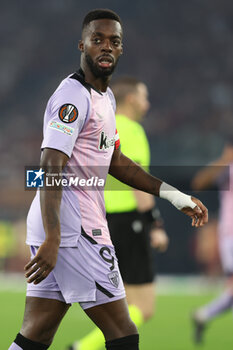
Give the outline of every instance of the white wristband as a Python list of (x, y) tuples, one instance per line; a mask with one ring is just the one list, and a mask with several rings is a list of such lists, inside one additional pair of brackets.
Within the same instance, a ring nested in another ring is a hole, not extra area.
[(161, 198), (165, 199), (169, 201), (179, 210), (184, 209), (182, 208), (188, 207), (192, 208), (192, 209), (196, 207), (196, 204), (191, 200), (191, 196), (189, 195), (187, 195), (181, 192), (174, 187), (164, 182), (163, 182), (160, 187), (159, 194), (160, 198)]

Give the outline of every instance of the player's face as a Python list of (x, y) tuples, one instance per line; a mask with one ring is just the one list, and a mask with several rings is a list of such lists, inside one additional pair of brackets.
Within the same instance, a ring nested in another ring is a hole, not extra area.
[(79, 46), (80, 50), (84, 53), (84, 58), (92, 73), (96, 78), (101, 77), (108, 76), (112, 74), (117, 64), (119, 57), (122, 53), (122, 29), (120, 23), (114, 20), (106, 19), (99, 19), (91, 22), (84, 31), (83, 38), (80, 42)]
[(133, 99), (130, 101), (134, 103), (133, 104), (135, 109), (135, 115), (138, 121), (139, 121), (144, 117), (148, 110), (150, 106), (149, 100), (148, 97), (148, 90), (145, 84), (141, 83), (140, 82), (137, 86), (137, 90), (136, 91), (132, 96)]

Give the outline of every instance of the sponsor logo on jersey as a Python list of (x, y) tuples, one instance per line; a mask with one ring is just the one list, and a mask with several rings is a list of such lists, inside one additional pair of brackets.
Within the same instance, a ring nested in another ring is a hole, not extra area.
[(75, 121), (77, 119), (78, 115), (78, 111), (76, 107), (72, 104), (65, 104), (61, 106), (59, 110), (59, 116), (60, 120), (64, 122), (65, 123), (71, 123)]
[(50, 121), (49, 123), (49, 127), (54, 129), (63, 133), (71, 136), (73, 134), (74, 130), (74, 128), (72, 128), (59, 122), (54, 121)]
[(44, 176), (45, 172), (40, 169), (38, 170), (26, 170), (26, 187), (28, 188), (32, 188), (43, 187), (44, 183)]
[(115, 144), (115, 136), (111, 138), (108, 138), (108, 137), (103, 130), (100, 135), (99, 144), (99, 150), (105, 150), (109, 148), (114, 146)]
[(110, 281), (114, 287), (118, 288), (119, 282), (119, 275), (118, 271), (114, 271), (110, 273), (109, 272), (108, 277)]

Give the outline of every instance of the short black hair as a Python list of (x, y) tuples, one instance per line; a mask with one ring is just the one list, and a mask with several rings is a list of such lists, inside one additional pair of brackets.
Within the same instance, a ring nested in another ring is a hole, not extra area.
[(118, 14), (113, 11), (109, 9), (95, 9), (91, 11), (85, 16), (82, 26), (82, 31), (91, 21), (99, 19), (111, 19), (116, 21), (120, 23), (122, 27), (122, 22)]
[(136, 93), (137, 89), (139, 84), (144, 84), (142, 81), (134, 77), (128, 76), (124, 76), (114, 80), (115, 81), (111, 84), (111, 88), (114, 94), (116, 101), (117, 104), (123, 103), (127, 95), (132, 93), (132, 94)]

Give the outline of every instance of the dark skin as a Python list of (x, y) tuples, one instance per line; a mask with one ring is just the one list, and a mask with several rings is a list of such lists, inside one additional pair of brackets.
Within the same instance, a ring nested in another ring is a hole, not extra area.
[[(85, 80), (97, 90), (106, 91), (114, 68), (122, 52), (122, 27), (117, 21), (106, 19), (99, 19), (91, 22), (83, 32), (82, 39), (79, 43), (79, 48), (81, 52), (81, 66), (85, 75)], [(45, 190), (40, 192), (41, 209), (46, 237), (44, 242), (39, 248), (36, 255), (25, 267), (25, 273), (28, 283), (38, 284), (50, 274), (56, 264), (60, 240), (60, 207), (62, 191), (54, 190)], [(31, 297), (27, 297), (23, 325), (20, 332), (26, 337), (34, 341), (50, 345), (60, 322), (68, 309), (69, 305), (57, 300), (53, 300)], [(130, 319), (125, 298), (117, 301), (87, 309), (86, 313), (102, 331), (106, 340), (118, 338), (137, 333), (136, 327)], [(141, 167), (122, 154), (120, 150), (114, 150), (109, 173), (121, 181), (135, 188), (158, 196), (161, 181), (145, 172)], [(57, 172), (61, 172), (69, 159), (65, 154), (54, 149), (43, 149), (41, 161), (41, 168), (46, 166), (47, 170), (56, 168)], [(194, 208), (186, 208), (182, 210), (194, 220), (197, 216), (196, 226), (200, 226), (207, 222), (207, 210), (199, 200), (193, 198), (193, 201), (202, 209)]]
[(95, 76), (89, 66), (86, 59), (86, 54), (90, 55), (92, 59), (94, 64), (98, 67), (98, 62), (101, 57), (107, 57), (113, 65), (110, 67), (100, 68), (100, 71), (106, 72), (111, 71), (111, 67), (115, 66), (120, 56), (123, 52), (122, 41), (122, 30), (121, 26), (118, 22), (107, 19), (92, 21), (84, 31), (82, 37), (79, 43), (79, 49), (81, 52), (81, 67), (85, 74), (85, 80), (99, 91), (105, 92), (108, 86), (111, 79), (112, 74), (106, 74), (106, 76)]
[[(62, 193), (62, 189), (55, 188), (48, 191), (44, 190), (40, 192), (40, 200), (43, 223), (46, 234), (46, 238), (43, 244), (39, 248), (35, 257), (25, 267), (25, 275), (28, 279), (27, 282), (37, 284), (41, 282), (45, 278), (46, 278), (56, 265), (58, 249), (60, 244), (60, 206)], [(69, 159), (68, 156), (61, 152), (53, 149), (45, 149), (43, 152), (40, 164), (42, 168), (46, 168), (48, 172), (53, 173), (55, 172), (60, 173)]]
[[(123, 154), (120, 150), (116, 150), (113, 154), (110, 167), (109, 173), (116, 178), (121, 181), (134, 188), (151, 194), (159, 197), (159, 191), (162, 181), (146, 172), (137, 164)], [(180, 211), (192, 218), (192, 226), (198, 227), (203, 225), (208, 222), (208, 211), (201, 201), (194, 197), (190, 197), (195, 204), (196, 202), (196, 207), (193, 209), (189, 207), (185, 207)]]

